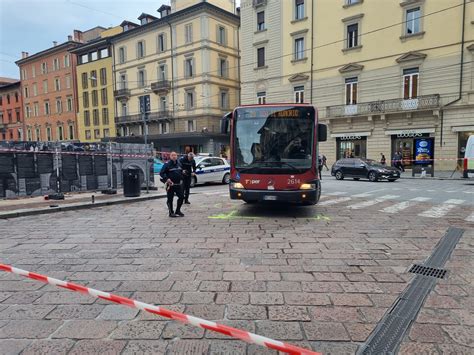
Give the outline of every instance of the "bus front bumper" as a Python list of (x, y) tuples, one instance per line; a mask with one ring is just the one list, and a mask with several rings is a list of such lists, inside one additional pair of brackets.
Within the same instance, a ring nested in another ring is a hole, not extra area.
[(319, 183), (316, 189), (283, 191), (267, 190), (256, 190), (238, 189), (230, 188), (230, 198), (232, 199), (243, 200), (247, 202), (284, 202), (288, 203), (311, 204), (316, 204), (319, 199), (320, 193)]

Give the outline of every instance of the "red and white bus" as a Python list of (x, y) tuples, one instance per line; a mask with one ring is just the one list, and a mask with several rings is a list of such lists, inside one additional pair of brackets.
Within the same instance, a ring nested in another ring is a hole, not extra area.
[(318, 123), (317, 111), (314, 106), (306, 104), (268, 104), (264, 105), (253, 105), (237, 107), (234, 111), (225, 116), (223, 128), (231, 131), (231, 167), (230, 198), (242, 200), (249, 203), (269, 201), (286, 202), (304, 204), (316, 204), (320, 198), (321, 188), (318, 171), (318, 143), (326, 140), (327, 132), (326, 126)]

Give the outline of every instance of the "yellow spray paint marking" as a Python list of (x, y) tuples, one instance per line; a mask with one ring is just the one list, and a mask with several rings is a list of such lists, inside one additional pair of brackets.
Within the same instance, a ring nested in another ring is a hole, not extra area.
[(331, 218), (324, 215), (319, 214), (314, 217), (308, 219), (315, 220), (319, 220), (330, 221), (331, 219)]
[(207, 217), (210, 219), (257, 219), (261, 217), (242, 216), (236, 214), (239, 212), (236, 210), (234, 210), (226, 214), (225, 213)]

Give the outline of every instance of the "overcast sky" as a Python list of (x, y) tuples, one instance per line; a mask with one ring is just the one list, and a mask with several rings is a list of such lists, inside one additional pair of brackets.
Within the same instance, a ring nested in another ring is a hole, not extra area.
[(83, 31), (99, 25), (105, 27), (115, 26), (121, 23), (124, 19), (137, 22), (137, 17), (143, 12), (158, 16), (157, 9), (163, 4), (169, 4), (169, 0), (0, 0), (0, 77), (6, 77), (19, 78), (19, 70), (14, 62), (20, 58), (22, 50), (32, 54), (51, 47), (53, 41), (65, 42), (68, 35), (73, 33), (74, 28)]

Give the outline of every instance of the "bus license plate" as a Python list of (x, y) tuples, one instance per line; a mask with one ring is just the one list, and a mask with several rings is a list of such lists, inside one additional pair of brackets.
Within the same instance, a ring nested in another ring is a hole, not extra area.
[(277, 200), (277, 196), (268, 195), (264, 195), (263, 198), (264, 200), (269, 201), (273, 201)]

